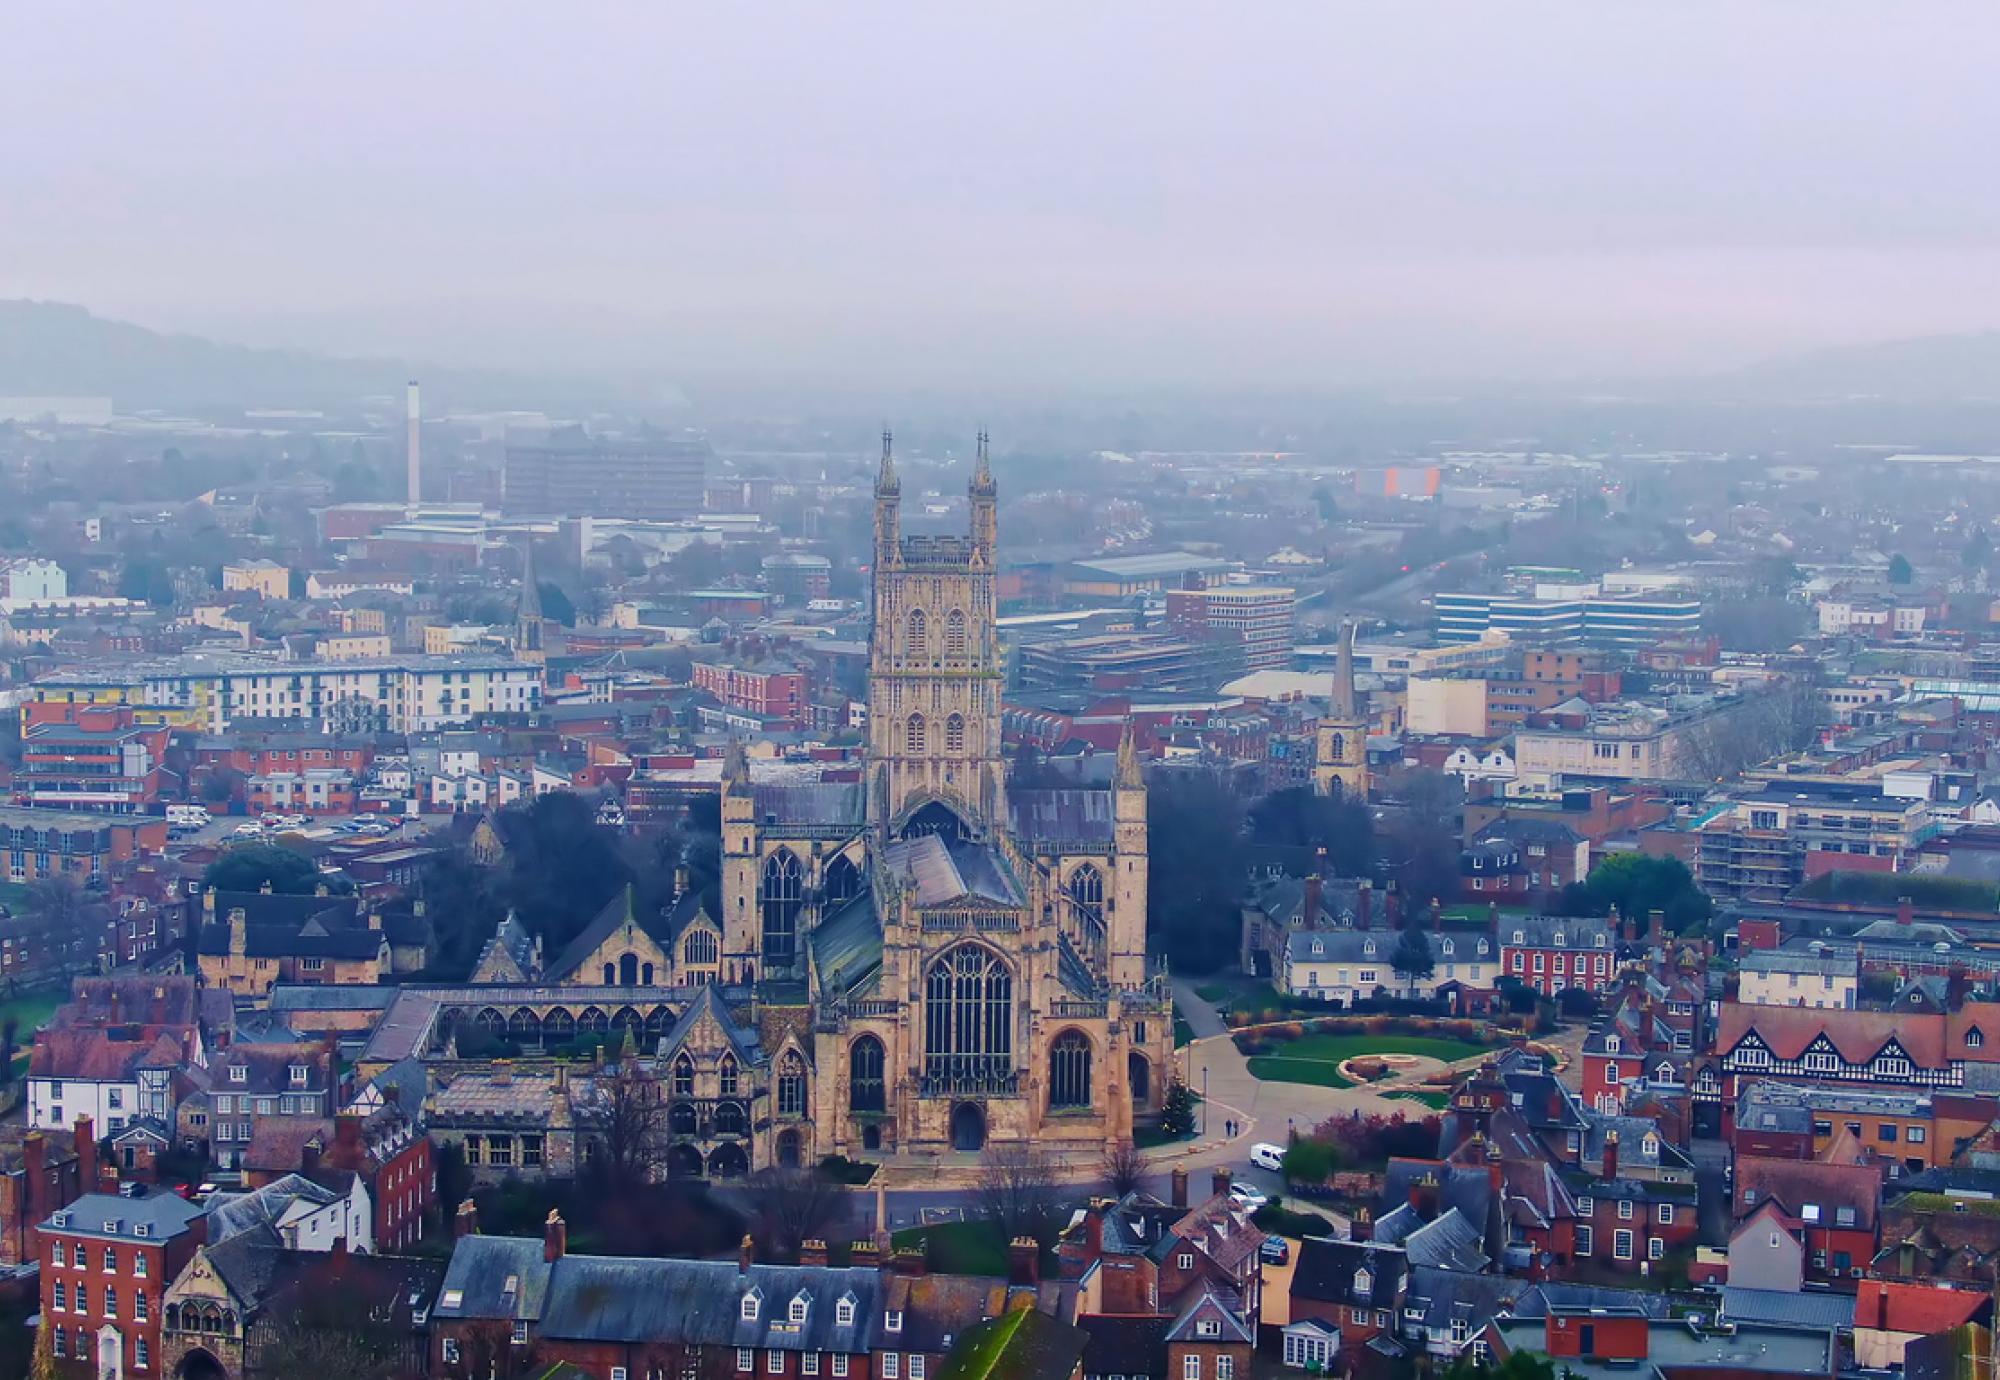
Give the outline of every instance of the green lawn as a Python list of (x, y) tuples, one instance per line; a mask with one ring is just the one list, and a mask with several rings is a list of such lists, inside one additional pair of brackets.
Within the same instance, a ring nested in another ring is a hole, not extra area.
[(1442, 1110), (1449, 1101), (1450, 1094), (1442, 1090), (1416, 1090), (1390, 1093), (1388, 1097), (1415, 1101), (1436, 1110)]
[[(1441, 917), (1448, 922), (1481, 922), (1488, 918), (1490, 911), (1486, 904), (1462, 904), (1441, 908)], [(1520, 915), (1532, 913), (1532, 907), (1502, 904), (1498, 909), (1501, 915)]]
[(1173, 1035), (1175, 1048), (1183, 1047), (1192, 1043), (1195, 1037), (1192, 1028), (1182, 1016), (1177, 1013), (1174, 1020), (1174, 1030)]
[(1232, 987), (1220, 982), (1211, 982), (1195, 986), (1195, 994), (1203, 1001), (1213, 1004), (1223, 1002), (1232, 995)]
[(0, 1001), (0, 1022), (12, 1016), (17, 1022), (17, 1040), (24, 1045), (31, 1043), (34, 1032), (50, 1019), (57, 1007), (66, 1002), (68, 994), (66, 987), (39, 991)]
[(1005, 1276), (1008, 1271), (1007, 1245), (998, 1226), (991, 1221), (979, 1220), (906, 1228), (892, 1234), (892, 1246), (896, 1248), (922, 1247), (926, 1252), (929, 1269), (936, 1272), (993, 1276)]
[(1413, 1054), (1450, 1062), (1485, 1052), (1483, 1046), (1436, 1036), (1389, 1033), (1380, 1035), (1356, 1034), (1311, 1034), (1281, 1046), (1283, 1052), (1253, 1056), (1248, 1062), (1252, 1075), (1258, 1079), (1345, 1088), (1354, 1084), (1338, 1072), (1338, 1065), (1351, 1058), (1374, 1054)]

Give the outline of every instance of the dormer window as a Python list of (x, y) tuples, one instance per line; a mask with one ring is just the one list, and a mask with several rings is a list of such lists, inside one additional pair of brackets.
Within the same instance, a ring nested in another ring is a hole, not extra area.
[(1607, 936), (1601, 932), (1594, 937), (1594, 945), (1598, 948), (1603, 948), (1607, 947)]
[(1606, 1039), (1606, 1052), (1612, 1054), (1616, 1054), (1620, 1052), (1620, 1048), (1621, 1042), (1619, 1037), (1615, 1035), (1609, 1035)]
[(1553, 944), (1557, 947), (1566, 947), (1566, 937), (1563, 931), (1557, 930), (1553, 936)]
[(1975, 1027), (1968, 1030), (1965, 1039), (1966, 1047), (1975, 1049), (1984, 1046), (1983, 1033)]
[(1477, 947), (1476, 951), (1479, 956), (1483, 957), (1487, 955), (1489, 950), (1488, 942), (1484, 938), (1477, 940)]
[(1354, 1293), (1358, 1296), (1368, 1296), (1372, 1291), (1372, 1275), (1365, 1267), (1356, 1271), (1354, 1278)]
[(1214, 1319), (1202, 1319), (1197, 1321), (1196, 1328), (1196, 1336), (1212, 1338), (1220, 1335), (1221, 1329), (1219, 1321)]
[(901, 1332), (903, 1325), (903, 1313), (899, 1310), (891, 1310), (886, 1313), (885, 1330), (892, 1332)]
[(240, 1084), (247, 1083), (248, 1068), (244, 1065), (234, 1065), (229, 1067), (229, 1079), (231, 1083)]
[(1377, 947), (1374, 940), (1370, 939), (1364, 942), (1363, 951), (1365, 957), (1374, 957), (1377, 953)]
[(803, 1291), (790, 1300), (788, 1315), (789, 1322), (794, 1325), (801, 1325), (806, 1321), (810, 1302), (809, 1295)]
[(836, 1304), (836, 1325), (844, 1327), (852, 1325), (855, 1319), (856, 1311), (856, 1302), (853, 1295), (849, 1294), (842, 1297)]
[(1512, 935), (1512, 942), (1517, 945), (1522, 945), (1525, 941), (1525, 931), (1516, 928)]
[(1453, 941), (1449, 939), (1444, 939), (1440, 941), (1440, 950), (1443, 955), (1447, 957), (1453, 956), (1455, 952), (1455, 946)]
[(1641, 1148), (1642, 1156), (1649, 1158), (1657, 1158), (1660, 1150), (1660, 1143), (1656, 1135), (1649, 1133), (1641, 1141)]
[(303, 1064), (292, 1064), (289, 1069), (290, 1081), (293, 1087), (303, 1087), (306, 1083), (309, 1069)]
[(1323, 941), (1315, 939), (1312, 943), (1311, 947), (1312, 953), (1316, 956), (1322, 956), (1325, 952), (1325, 946)]
[(757, 1321), (759, 1316), (760, 1302), (760, 1292), (754, 1289), (744, 1295), (740, 1304), (740, 1318), (745, 1321)]

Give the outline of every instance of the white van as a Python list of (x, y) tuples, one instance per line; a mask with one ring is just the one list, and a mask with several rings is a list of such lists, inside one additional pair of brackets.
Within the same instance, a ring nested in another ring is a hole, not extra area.
[(166, 811), (166, 818), (170, 827), (201, 828), (212, 822), (213, 816), (209, 810), (199, 805), (187, 804), (168, 804)]

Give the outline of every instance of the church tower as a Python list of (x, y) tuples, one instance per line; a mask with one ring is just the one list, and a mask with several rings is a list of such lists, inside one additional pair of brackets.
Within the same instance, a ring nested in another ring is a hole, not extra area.
[(952, 831), (968, 837), (987, 837), (1004, 823), (1000, 711), (1001, 668), (996, 629), (997, 494), (982, 433), (968, 493), (969, 529), (966, 535), (903, 535), (900, 520), (900, 485), (887, 432), (876, 485), (875, 552), (869, 682), (869, 824), (882, 838), (891, 833)]
[(540, 664), (545, 661), (544, 641), (545, 621), (536, 573), (531, 539), (524, 552), (519, 600), (513, 646), (514, 654), (521, 660)]
[(1366, 746), (1368, 719), (1360, 703), (1355, 686), (1353, 657), (1354, 623), (1344, 622), (1339, 641), (1328, 711), (1316, 726), (1313, 774), (1314, 790), (1321, 795), (1339, 795), (1362, 802), (1368, 800), (1369, 776)]

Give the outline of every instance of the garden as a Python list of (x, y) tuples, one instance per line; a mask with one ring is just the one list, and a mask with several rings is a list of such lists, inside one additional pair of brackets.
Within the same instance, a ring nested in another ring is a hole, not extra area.
[(1386, 1078), (1397, 1071), (1392, 1061), (1371, 1056), (1411, 1056), (1448, 1064), (1480, 1055), (1495, 1047), (1490, 1028), (1466, 1020), (1433, 1020), (1402, 1017), (1331, 1018), (1310, 1022), (1286, 1022), (1233, 1035), (1238, 1050), (1248, 1057), (1250, 1073), (1261, 1080), (1348, 1088), (1357, 1085), (1356, 1072), (1365, 1080)]

